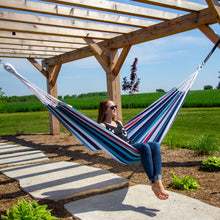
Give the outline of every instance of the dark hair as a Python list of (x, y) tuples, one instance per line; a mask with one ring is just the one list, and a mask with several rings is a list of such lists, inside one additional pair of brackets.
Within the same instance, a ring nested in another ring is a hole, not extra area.
[(106, 99), (107, 100), (102, 100), (99, 105), (98, 113), (98, 117), (97, 121), (98, 123), (102, 123), (105, 119), (105, 115), (106, 117), (105, 112), (108, 106), (109, 105), (107, 105), (110, 100)]

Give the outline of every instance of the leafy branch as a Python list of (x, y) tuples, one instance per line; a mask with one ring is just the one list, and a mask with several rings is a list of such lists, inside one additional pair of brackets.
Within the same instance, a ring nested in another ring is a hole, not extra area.
[(134, 93), (139, 91), (139, 88), (140, 78), (137, 77), (137, 72), (136, 74), (137, 68), (137, 63), (138, 59), (136, 58), (135, 57), (133, 64), (132, 63), (131, 68), (130, 81), (127, 80), (127, 77), (124, 77), (123, 79), (122, 90), (125, 91), (129, 91), (129, 109), (130, 107), (130, 96), (135, 95), (133, 94), (136, 94)]

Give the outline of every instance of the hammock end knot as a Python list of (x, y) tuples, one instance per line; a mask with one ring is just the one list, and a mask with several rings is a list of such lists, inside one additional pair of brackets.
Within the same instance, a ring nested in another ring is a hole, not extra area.
[(7, 63), (3, 64), (5, 63), (2, 63), (5, 70), (10, 73), (15, 74), (15, 72), (16, 72), (14, 68), (11, 64)]

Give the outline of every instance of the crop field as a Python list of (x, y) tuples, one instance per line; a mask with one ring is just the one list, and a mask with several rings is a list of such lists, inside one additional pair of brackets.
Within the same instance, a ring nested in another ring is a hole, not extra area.
[[(207, 90), (191, 91), (186, 99), (183, 107), (220, 107), (220, 90), (214, 89), (216, 90)], [(5, 102), (4, 105), (0, 106), (0, 113), (24, 112), (41, 111), (47, 110), (39, 101), (24, 101), (22, 102)], [(100, 101), (107, 98), (107, 96), (96, 96), (88, 97), (78, 97), (63, 99), (61, 100), (71, 105), (77, 109), (97, 109)], [(130, 108), (145, 108), (161, 97), (165, 93), (145, 93), (143, 94), (137, 94), (130, 97)], [(128, 108), (129, 99), (129, 95), (122, 95), (122, 108)]]

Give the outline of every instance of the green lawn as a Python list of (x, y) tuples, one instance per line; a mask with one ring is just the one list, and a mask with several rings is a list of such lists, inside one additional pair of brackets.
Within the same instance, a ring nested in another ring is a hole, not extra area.
[[(190, 147), (191, 143), (200, 135), (210, 136), (220, 147), (220, 108), (182, 108), (170, 130), (165, 138), (163, 143), (167, 143), (174, 142), (177, 146), (186, 147)], [(48, 112), (36, 112), (14, 113), (0, 113), (0, 135), (28, 133), (42, 133), (49, 132), (49, 121)], [(144, 109), (123, 109), (123, 122), (124, 124), (141, 111)], [(92, 119), (96, 120), (97, 114), (97, 110), (82, 110), (82, 112)]]

